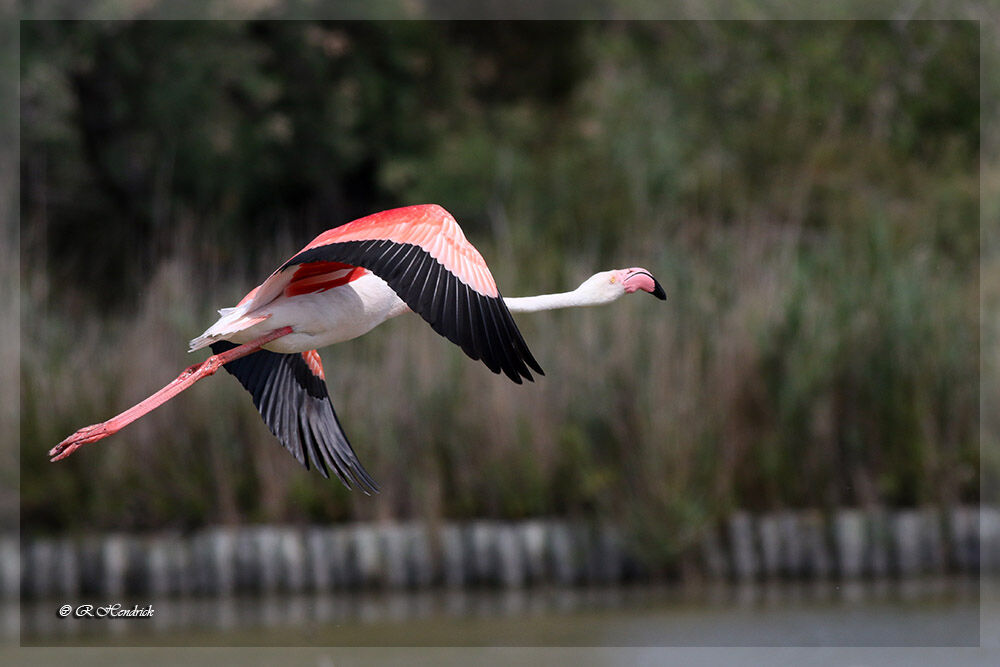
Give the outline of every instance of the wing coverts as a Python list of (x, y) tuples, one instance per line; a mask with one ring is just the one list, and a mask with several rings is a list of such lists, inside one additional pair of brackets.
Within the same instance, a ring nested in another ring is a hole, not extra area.
[(543, 371), (529, 350), (511, 314), (499, 293), (494, 297), (484, 295), (465, 283), (419, 245), (388, 240), (366, 240), (362, 241), (342, 241), (309, 248), (295, 255), (280, 268), (279, 272), (288, 270), (294, 266), (311, 262), (338, 262), (363, 267), (383, 279), (412, 310), (420, 315), (440, 334), (459, 346), (472, 359), (481, 360), (495, 373), (503, 372), (519, 385), (523, 379), (534, 380), (528, 368), (544, 376)]

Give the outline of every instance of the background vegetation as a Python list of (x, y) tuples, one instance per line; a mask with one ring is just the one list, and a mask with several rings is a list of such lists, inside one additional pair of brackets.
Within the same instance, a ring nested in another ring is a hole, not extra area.
[[(707, 522), (731, 509), (977, 501), (978, 497), (979, 230), (979, 37), (976, 23), (430, 22), (157, 22), (25, 22), (21, 34), (22, 329), (21, 490), (23, 531), (150, 529), (228, 522), (560, 515), (623, 519), (661, 557), (681, 553)], [(401, 318), (358, 340), (323, 351), (331, 395), (351, 440), (384, 491), (371, 499), (301, 469), (272, 439), (237, 382), (216, 377), (101, 444), (51, 466), (44, 452), (77, 427), (107, 418), (158, 388), (190, 362), (185, 343), (318, 232), (384, 207), (439, 202), (457, 217), (509, 296), (564, 290), (604, 268), (646, 265), (667, 288), (667, 303), (635, 296), (605, 308), (520, 316), (518, 322), (547, 375), (534, 385), (518, 387), (470, 361), (414, 318)]]

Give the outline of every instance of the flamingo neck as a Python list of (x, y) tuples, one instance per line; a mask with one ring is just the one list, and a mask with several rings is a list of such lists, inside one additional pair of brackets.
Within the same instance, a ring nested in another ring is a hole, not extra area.
[(536, 312), (564, 308), (598, 305), (610, 301), (603, 295), (598, 295), (590, 293), (582, 286), (570, 292), (523, 297), (505, 297), (504, 301), (511, 312)]

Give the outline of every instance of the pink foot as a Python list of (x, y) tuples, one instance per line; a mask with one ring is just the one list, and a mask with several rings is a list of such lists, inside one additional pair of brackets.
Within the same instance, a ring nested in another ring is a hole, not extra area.
[(102, 423), (84, 427), (78, 430), (51, 449), (48, 453), (51, 458), (51, 463), (67, 457), (83, 445), (95, 442), (108, 436), (116, 431), (108, 429), (106, 423)]

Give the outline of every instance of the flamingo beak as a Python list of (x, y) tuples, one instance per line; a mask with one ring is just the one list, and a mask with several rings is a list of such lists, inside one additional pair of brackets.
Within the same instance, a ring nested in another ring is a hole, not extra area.
[(652, 274), (644, 269), (631, 269), (624, 282), (626, 293), (630, 293), (640, 289), (650, 293), (657, 298), (664, 301), (666, 297), (665, 291)]

